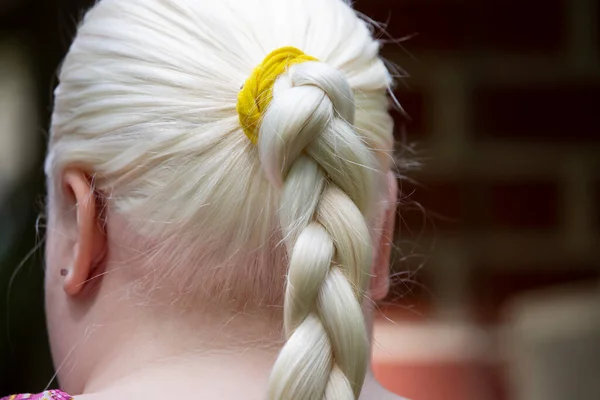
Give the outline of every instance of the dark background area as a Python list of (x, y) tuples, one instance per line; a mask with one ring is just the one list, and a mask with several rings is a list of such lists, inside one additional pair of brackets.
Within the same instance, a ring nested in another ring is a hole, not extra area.
[[(552, 348), (580, 342), (577, 312), (552, 313), (557, 303), (578, 301), (589, 307), (588, 297), (597, 298), (600, 267), (600, 137), (597, 108), (600, 100), (600, 0), (358, 0), (355, 7), (370, 18), (383, 22), (386, 33), (377, 33), (387, 43), (383, 55), (406, 71), (395, 92), (409, 117), (397, 113), (398, 137), (416, 145), (404, 154), (422, 162), (423, 168), (401, 181), (402, 205), (398, 236), (399, 249), (394, 268), (399, 275), (383, 313), (395, 321), (438, 327), (459, 325), (477, 329), (492, 344), (483, 364), (477, 360), (464, 370), (455, 363), (444, 362), (453, 369), (403, 369), (386, 363), (376, 372), (389, 381), (404, 382), (396, 376), (409, 377), (411, 382), (395, 387), (408, 397), (419, 399), (518, 399), (519, 356), (509, 360), (501, 350), (507, 328), (527, 325), (526, 335), (516, 336), (516, 343), (534, 343), (544, 331), (543, 342), (556, 344), (542, 351), (546, 364), (557, 367), (554, 376), (568, 377), (568, 359), (552, 359)], [(27, 160), (14, 179), (0, 180), (0, 394), (44, 390), (53, 376), (44, 323), (42, 249), (44, 188), (42, 163), (57, 68), (70, 43), (84, 10), (94, 2), (77, 0), (0, 0), (0, 101), (1, 107), (20, 95), (2, 87), (2, 82), (11, 82), (9, 64), (24, 72), (30, 84), (22, 104), (30, 126), (20, 131), (22, 153), (8, 152), (0, 139), (0, 156)], [(411, 387), (428, 383), (447, 391), (438, 396)], [(516, 344), (512, 350), (534, 361), (539, 354)], [(556, 315), (537, 325), (528, 319), (534, 307), (536, 315)], [(553, 336), (554, 327), (572, 326), (572, 336)], [(482, 393), (473, 389), (472, 374), (486, 395), (463, 396), (459, 393)], [(600, 355), (596, 341), (586, 347), (588, 355)], [(573, 360), (577, 368), (587, 368), (585, 361)], [(0, 125), (7, 116), (0, 107)]]
[[(0, 395), (18, 392), (41, 391), (49, 384), (54, 373), (48, 349), (43, 306), (43, 249), (41, 241), (45, 233), (43, 228), (44, 182), (42, 162), (51, 110), (52, 92), (56, 82), (56, 71), (61, 60), (68, 48), (83, 10), (94, 2), (71, 0), (0, 0), (0, 62), (0, 66), (9, 64), (11, 55), (25, 72), (32, 83), (22, 106), (26, 109), (27, 117), (35, 122), (32, 133), (24, 143), (25, 150), (18, 156), (31, 158), (16, 180), (4, 184), (0, 192)], [(6, 96), (5, 101), (18, 98), (22, 93), (7, 93), (5, 86), (0, 88)], [(0, 68), (0, 73), (9, 81), (8, 70)], [(9, 117), (0, 113), (0, 121)], [(7, 146), (5, 142), (0, 142), (0, 148)]]

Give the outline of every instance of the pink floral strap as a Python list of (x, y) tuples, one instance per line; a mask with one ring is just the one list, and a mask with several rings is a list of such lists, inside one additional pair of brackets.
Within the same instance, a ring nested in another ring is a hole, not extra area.
[(0, 400), (19, 400), (23, 399), (34, 400), (73, 400), (73, 397), (60, 390), (51, 390), (38, 394), (22, 394), (5, 397)]

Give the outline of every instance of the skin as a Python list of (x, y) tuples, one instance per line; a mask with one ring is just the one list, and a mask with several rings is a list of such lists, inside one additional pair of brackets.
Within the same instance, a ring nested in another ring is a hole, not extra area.
[[(102, 207), (86, 174), (78, 169), (69, 169), (64, 172), (61, 188), (68, 202), (67, 211), (59, 213), (50, 208), (49, 230), (46, 257), (46, 309), (52, 353), (63, 390), (76, 395), (76, 400), (188, 398), (193, 392), (195, 398), (263, 400), (270, 371), (279, 350), (281, 321), (259, 314), (237, 315), (204, 315), (200, 313), (173, 312), (173, 307), (168, 305), (140, 305), (138, 297), (130, 295), (131, 277), (125, 265), (130, 259), (113, 240), (124, 223)], [(383, 216), (380, 236), (370, 288), (370, 298), (376, 302), (387, 294), (389, 283), (389, 259), (396, 211), (394, 206), (381, 211)], [(401, 399), (381, 388), (369, 371), (360, 399)], [(389, 173), (389, 204), (396, 205), (397, 188), (395, 178)], [(372, 329), (372, 314), (366, 306), (366, 318)]]

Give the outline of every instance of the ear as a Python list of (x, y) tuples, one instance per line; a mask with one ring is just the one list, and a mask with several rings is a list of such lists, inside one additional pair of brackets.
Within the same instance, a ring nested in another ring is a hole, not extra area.
[(384, 212), (379, 241), (373, 267), (373, 277), (371, 278), (370, 293), (370, 297), (376, 301), (382, 300), (389, 293), (390, 277), (390, 258), (394, 234), (397, 206), (398, 185), (397, 180), (391, 170), (387, 175), (388, 196), (386, 200), (387, 207)]
[(98, 197), (95, 192), (91, 181), (85, 173), (76, 169), (67, 169), (63, 176), (63, 190), (70, 207), (75, 208), (77, 222), (73, 248), (73, 261), (67, 271), (64, 281), (63, 287), (66, 293), (71, 296), (76, 296), (87, 286), (92, 278), (100, 273), (99, 269), (103, 263), (106, 252), (106, 236), (102, 219), (102, 211), (99, 206)]

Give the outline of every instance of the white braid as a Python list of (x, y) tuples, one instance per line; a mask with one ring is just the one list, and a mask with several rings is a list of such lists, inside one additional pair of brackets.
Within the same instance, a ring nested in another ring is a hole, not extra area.
[(369, 346), (361, 305), (370, 271), (371, 249), (369, 231), (364, 217), (373, 201), (373, 172), (376, 168), (376, 160), (352, 126), (354, 119), (354, 95), (344, 75), (325, 63), (308, 62), (291, 67), (275, 84), (274, 97), (265, 115), (261, 126), (258, 145), (262, 165), (271, 182), (282, 189), (279, 213), (281, 226), (290, 255), (284, 310), (284, 325), (288, 339), (273, 369), (269, 391), (269, 399), (315, 399), (348, 400), (358, 398), (366, 372)]

